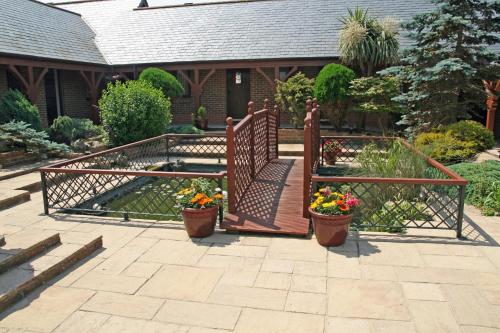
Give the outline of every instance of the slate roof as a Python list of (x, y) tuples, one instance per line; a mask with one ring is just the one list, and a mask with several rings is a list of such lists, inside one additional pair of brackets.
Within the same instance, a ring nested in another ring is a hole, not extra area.
[(102, 64), (107, 63), (94, 42), (95, 34), (79, 15), (55, 8), (30, 0), (0, 0), (0, 53), (12, 54), (69, 61)]
[[(138, 4), (140, 0), (110, 0), (60, 5), (61, 8), (80, 13), (97, 34), (96, 43), (108, 62), (113, 65), (151, 63), (245, 60), (305, 58), (330, 58), (338, 56), (337, 44), (341, 23), (337, 20), (346, 14), (346, 9), (358, 6), (368, 9), (371, 14), (379, 17), (392, 16), (403, 20), (411, 18), (416, 13), (430, 9), (432, 5), (428, 0), (414, 0), (410, 1), (396, 0), (276, 0), (215, 4), (199, 6), (189, 6), (159, 9), (133, 10)], [(150, 6), (169, 4), (173, 0), (148, 0)], [(408, 40), (401, 38), (402, 47), (408, 45)]]
[[(405, 21), (418, 13), (431, 10), (434, 5), (428, 0), (267, 0), (233, 2), (235, 0), (148, 0), (150, 7), (166, 5), (178, 5), (187, 2), (203, 3), (210, 2), (223, 2), (201, 5), (135, 10), (141, 0), (104, 0), (57, 4), (57, 0), (39, 0), (47, 3), (54, 2), (56, 7), (81, 14), (82, 17), (29, 0), (0, 0), (0, 52), (5, 52), (68, 60), (117, 65), (219, 61), (330, 58), (339, 57), (338, 44), (339, 32), (342, 26), (338, 19), (347, 14), (347, 8), (359, 7), (369, 10), (370, 14), (380, 18), (389, 16)], [(410, 41), (403, 36), (399, 39), (403, 48), (409, 46)], [(500, 50), (499, 45), (493, 49)]]

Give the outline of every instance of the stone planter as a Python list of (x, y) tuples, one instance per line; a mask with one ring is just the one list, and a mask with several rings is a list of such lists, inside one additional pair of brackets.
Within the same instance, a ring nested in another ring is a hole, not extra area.
[(325, 215), (316, 213), (309, 207), (309, 213), (311, 214), (314, 230), (318, 243), (323, 246), (339, 246), (345, 243), (349, 229), (349, 226), (353, 218), (353, 214), (345, 215)]
[(219, 206), (216, 206), (208, 208), (202, 209), (198, 209), (186, 208), (182, 210), (182, 214), (185, 227), (189, 237), (194, 238), (203, 238), (212, 235), (214, 231), (218, 213)]

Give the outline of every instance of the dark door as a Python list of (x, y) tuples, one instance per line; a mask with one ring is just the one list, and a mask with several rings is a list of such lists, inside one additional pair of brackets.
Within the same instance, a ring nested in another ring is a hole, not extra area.
[(227, 112), (229, 117), (233, 117), (235, 119), (240, 119), (244, 118), (247, 114), (247, 106), (250, 99), (250, 74), (249, 70), (245, 69), (240, 69), (236, 70), (227, 70)]

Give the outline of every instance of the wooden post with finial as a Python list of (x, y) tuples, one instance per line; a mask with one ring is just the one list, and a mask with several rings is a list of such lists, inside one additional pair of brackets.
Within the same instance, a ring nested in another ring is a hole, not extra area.
[(269, 119), (270, 115), (269, 104), (269, 100), (266, 98), (264, 101), (264, 108), (266, 116), (266, 161), (269, 162), (270, 160), (270, 146), (269, 148), (270, 141), (269, 134), (270, 136), (270, 131), (271, 131)]
[(250, 101), (248, 104), (248, 113), (251, 117), (250, 122), (250, 157), (251, 155), (250, 161), (251, 175), (252, 179), (255, 179), (255, 163), (254, 159), (255, 153), (255, 130), (254, 107), (254, 102)]
[(311, 126), (312, 108), (312, 100), (308, 99), (306, 102), (306, 116), (304, 120), (304, 153), (303, 194), (303, 217), (307, 218), (309, 215), (308, 208), (310, 201), (311, 189), (310, 191), (311, 183), (311, 158), (312, 152), (311, 148), (312, 144)]
[(234, 122), (232, 117), (228, 117), (226, 121), (227, 126), (226, 127), (227, 153), (226, 151), (227, 166), (228, 206), (229, 213), (236, 213), (236, 197), (235, 186), (236, 176), (235, 153), (235, 145), (234, 126)]
[(275, 154), (274, 158), (277, 159), (279, 155), (279, 112), (279, 108), (277, 104), (275, 104), (274, 107), (275, 124)]

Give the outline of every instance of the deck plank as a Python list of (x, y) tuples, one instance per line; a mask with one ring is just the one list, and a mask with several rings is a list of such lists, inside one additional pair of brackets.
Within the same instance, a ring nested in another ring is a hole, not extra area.
[(287, 159), (277, 159), (270, 162), (257, 176), (244, 195), (235, 214), (226, 214), (221, 226), (227, 230), (236, 231), (280, 234), (299, 235), (306, 236), (309, 232), (309, 220), (302, 217), (302, 194), (303, 160)]

